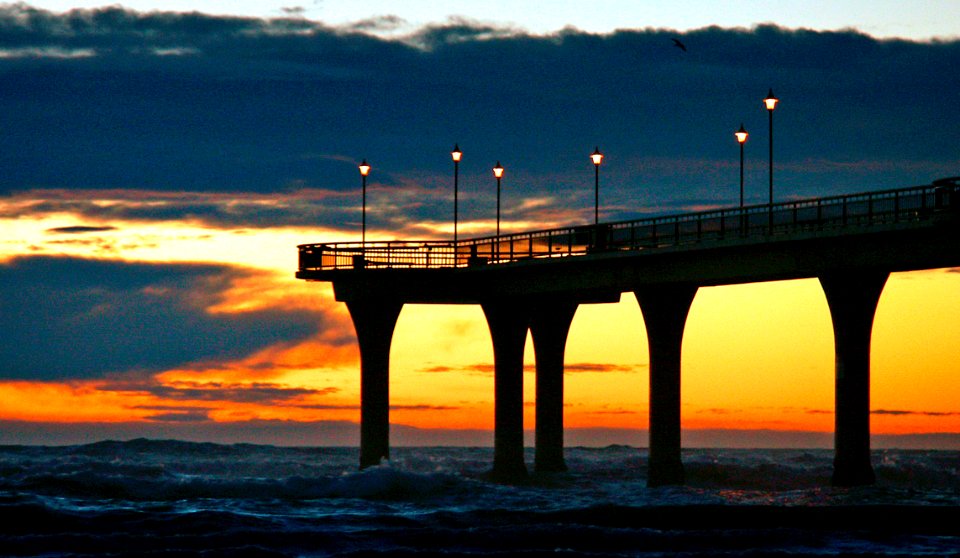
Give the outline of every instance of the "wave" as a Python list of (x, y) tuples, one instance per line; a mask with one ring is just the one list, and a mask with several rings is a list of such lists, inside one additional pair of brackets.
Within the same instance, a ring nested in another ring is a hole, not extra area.
[(7, 504), (0, 498), (0, 539), (4, 554), (17, 555), (289, 556), (471, 556), (625, 556), (648, 557), (669, 555), (746, 557), (771, 555), (810, 556), (892, 556), (915, 555), (957, 556), (960, 528), (954, 520), (958, 507), (875, 506), (840, 506), (825, 508), (759, 505), (753, 506), (700, 505), (688, 506), (644, 506), (603, 505), (548, 512), (495, 509), (460, 512), (447, 510), (416, 514), (372, 513), (360, 518), (347, 512), (334, 516), (316, 514), (295, 517), (220, 510), (197, 510), (185, 513), (162, 509), (140, 509), (65, 511), (34, 503)]
[(566, 449), (569, 473), (534, 474), (525, 482), (507, 486), (486, 480), (493, 454), (492, 448), (394, 448), (390, 462), (358, 472), (356, 448), (289, 448), (245, 444), (227, 445), (141, 439), (62, 447), (0, 446), (0, 553), (5, 555), (302, 556), (406, 555), (411, 556), (616, 556), (711, 555), (874, 556), (925, 555), (960, 556), (960, 528), (954, 518), (960, 513), (960, 451), (874, 451), (877, 486), (843, 489), (828, 486), (833, 452), (826, 450), (683, 450), (687, 486), (646, 488), (647, 451), (630, 446)]
[[(494, 489), (484, 478), (492, 462), (491, 448), (395, 448), (392, 462), (358, 472), (356, 465), (357, 450), (353, 448), (291, 448), (246, 444), (229, 445), (175, 441), (138, 439), (124, 442), (108, 441), (85, 445), (60, 447), (0, 446), (0, 490), (52, 496), (153, 501), (209, 498), (305, 500), (347, 498), (415, 501)], [(828, 488), (832, 469), (832, 452), (828, 450), (683, 450), (688, 490), (733, 490), (772, 493)], [(593, 492), (626, 487), (637, 495), (645, 490), (647, 450), (618, 445), (604, 448), (567, 448), (566, 455), (570, 473), (531, 476), (527, 484), (531, 490), (564, 490), (566, 496), (589, 499)], [(879, 450), (873, 453), (879, 490), (921, 491), (945, 498), (960, 494), (960, 452), (936, 450)]]
[(271, 499), (306, 500), (329, 498), (354, 498), (374, 500), (416, 500), (447, 493), (460, 482), (457, 478), (445, 475), (429, 475), (410, 473), (384, 466), (336, 477), (310, 477), (294, 476), (279, 478), (224, 478), (208, 475), (185, 475), (151, 467), (114, 465), (84, 466), (81, 470), (29, 474), (0, 481), (0, 490), (74, 498), (120, 499), (135, 501), (172, 501), (188, 499), (228, 499), (267, 500)]

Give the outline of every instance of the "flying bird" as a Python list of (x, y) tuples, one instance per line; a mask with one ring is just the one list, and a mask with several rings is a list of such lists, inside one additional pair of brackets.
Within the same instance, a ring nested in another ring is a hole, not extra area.
[(672, 38), (672, 40), (674, 44), (674, 46), (680, 49), (684, 52), (688, 51), (687, 50), (685, 46), (680, 40), (676, 38)]

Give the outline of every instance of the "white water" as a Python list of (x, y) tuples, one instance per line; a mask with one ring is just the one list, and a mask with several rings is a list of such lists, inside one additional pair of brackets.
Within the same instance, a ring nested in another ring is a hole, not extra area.
[[(954, 516), (960, 508), (960, 452), (886, 450), (873, 452), (878, 485), (853, 489), (830, 488), (831, 450), (684, 450), (687, 486), (646, 488), (646, 450), (622, 446), (566, 449), (569, 473), (536, 475), (520, 485), (495, 484), (486, 480), (493, 454), (489, 448), (394, 448), (391, 462), (362, 471), (356, 469), (358, 454), (355, 448), (287, 448), (137, 440), (70, 447), (0, 447), (0, 555), (100, 555), (104, 553), (210, 554), (265, 553), (288, 556), (333, 556), (376, 551), (425, 555), (444, 553), (487, 555), (518, 551), (599, 556), (642, 556), (676, 552), (707, 555), (721, 550), (731, 556), (777, 553), (808, 555), (960, 554), (960, 530)], [(932, 527), (938, 514), (955, 527), (942, 531)], [(857, 522), (877, 514), (876, 527)]]

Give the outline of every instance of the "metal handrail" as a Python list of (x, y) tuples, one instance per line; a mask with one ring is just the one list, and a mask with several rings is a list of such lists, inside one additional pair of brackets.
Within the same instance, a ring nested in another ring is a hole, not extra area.
[(751, 206), (663, 216), (594, 225), (578, 226), (453, 241), (401, 241), (304, 244), (299, 246), (299, 270), (304, 271), (322, 271), (344, 269), (414, 268), (425, 269), (466, 267), (491, 264), (503, 264), (536, 258), (570, 257), (600, 252), (666, 249), (706, 242), (721, 242), (765, 239), (790, 234), (924, 220), (940, 211), (960, 208), (960, 188), (955, 184), (939, 184), (907, 188), (833, 196)]

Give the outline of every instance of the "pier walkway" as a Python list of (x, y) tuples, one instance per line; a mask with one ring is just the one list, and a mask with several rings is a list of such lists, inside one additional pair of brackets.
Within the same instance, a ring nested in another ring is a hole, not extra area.
[(681, 345), (687, 313), (699, 287), (817, 277), (826, 295), (833, 323), (836, 355), (835, 454), (833, 484), (847, 486), (875, 482), (870, 460), (869, 419), (870, 336), (877, 303), (890, 272), (960, 266), (960, 187), (957, 179), (943, 179), (930, 185), (761, 205), (461, 240), (300, 244), (298, 279), (332, 282), (336, 299), (346, 303), (354, 323), (361, 353), (361, 468), (389, 458), (389, 351), (394, 328), (403, 304), (476, 304), (482, 307), (492, 336), (495, 365), (494, 477), (505, 479), (523, 477), (522, 370), (524, 343), (530, 330), (536, 355), (536, 399), (535, 468), (539, 471), (563, 470), (563, 351), (572, 318), (579, 304), (618, 302), (622, 292), (635, 292), (646, 326), (650, 355), (650, 447), (648, 482), (651, 486), (683, 483), (684, 475), (680, 454)]

